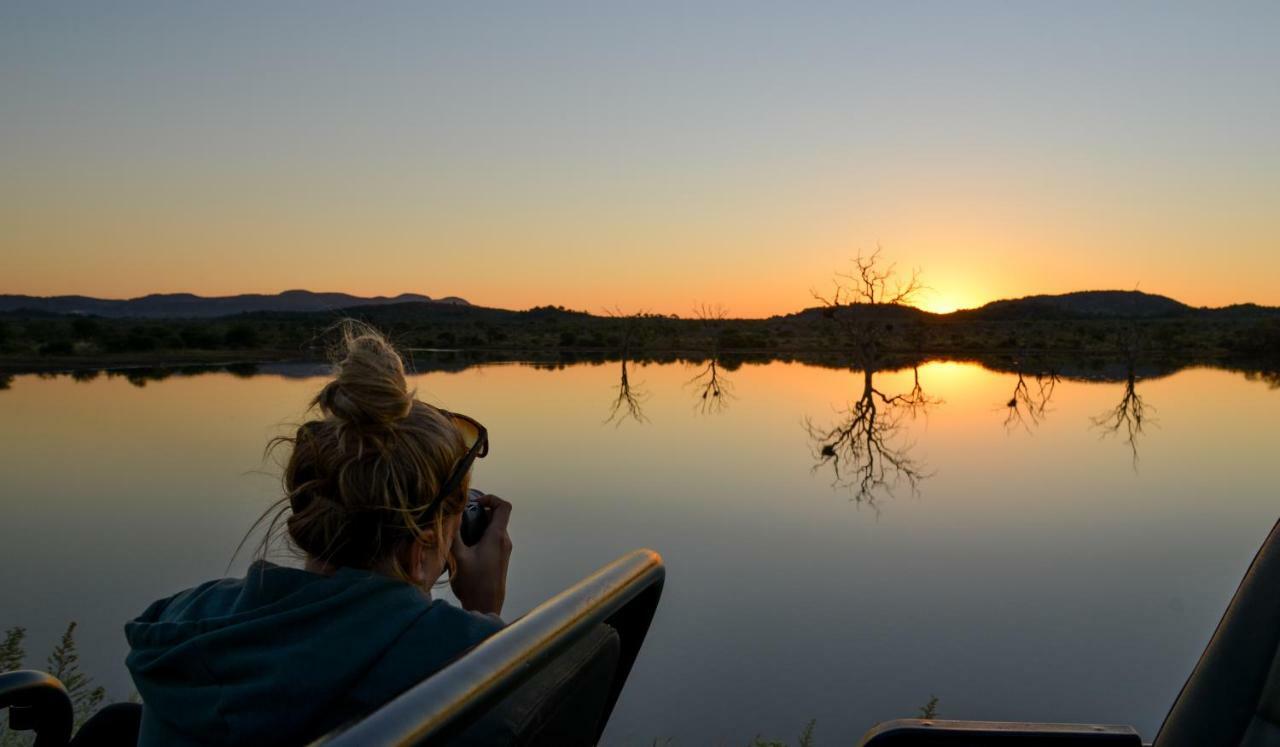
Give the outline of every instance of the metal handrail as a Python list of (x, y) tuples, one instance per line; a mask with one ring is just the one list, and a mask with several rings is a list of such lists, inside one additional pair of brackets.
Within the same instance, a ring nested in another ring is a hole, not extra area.
[(358, 722), (313, 744), (335, 747), (375, 745), (416, 745), (441, 743), (465, 729), (600, 623), (607, 623), (619, 633), (621, 651), (601, 723), (602, 731), (616, 702), (648, 630), (662, 590), (665, 572), (661, 557), (653, 550), (638, 550), (624, 556), (547, 601), (476, 646), (449, 665)]
[(73, 708), (68, 694), (62, 682), (48, 673), (32, 670), (20, 670), (0, 674), (0, 712), (8, 708), (11, 727), (15, 730), (36, 730), (35, 747), (56, 747), (67, 744), (71, 737), (73, 717)]

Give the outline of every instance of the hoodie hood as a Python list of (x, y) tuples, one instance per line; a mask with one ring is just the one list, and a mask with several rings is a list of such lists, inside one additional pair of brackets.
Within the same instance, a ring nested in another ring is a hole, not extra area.
[(341, 569), (328, 577), (261, 561), (253, 564), (244, 578), (213, 581), (154, 603), (124, 629), (131, 649), (126, 662), (145, 705), (141, 744), (280, 744), (304, 741), (335, 728), (353, 715), (344, 703), (401, 637), (437, 604), (416, 587), (369, 571)]

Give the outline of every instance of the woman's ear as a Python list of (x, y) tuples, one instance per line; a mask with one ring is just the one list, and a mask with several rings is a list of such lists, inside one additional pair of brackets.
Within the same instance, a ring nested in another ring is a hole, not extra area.
[(427, 570), (422, 563), (426, 560), (425, 548), (423, 544), (419, 542), (411, 542), (408, 545), (404, 559), (411, 575), (414, 581), (423, 585), (426, 581)]

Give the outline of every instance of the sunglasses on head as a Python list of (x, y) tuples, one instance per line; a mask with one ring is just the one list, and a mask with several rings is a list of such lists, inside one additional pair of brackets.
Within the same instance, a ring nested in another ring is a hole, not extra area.
[(448, 417), (461, 434), (468, 449), (464, 456), (458, 461), (449, 477), (429, 503), (428, 507), (432, 506), (458, 490), (476, 459), (483, 458), (488, 455), (489, 445), (487, 429), (473, 418), (441, 409), (441, 413)]

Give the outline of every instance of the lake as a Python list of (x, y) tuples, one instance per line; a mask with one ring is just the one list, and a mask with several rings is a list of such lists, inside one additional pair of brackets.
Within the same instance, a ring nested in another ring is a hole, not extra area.
[[(512, 501), (514, 544), (506, 617), (514, 617), (631, 548), (652, 547), (669, 567), (664, 599), (605, 738), (608, 744), (743, 744), (755, 735), (791, 740), (813, 718), (818, 744), (850, 744), (876, 721), (912, 716), (934, 695), (941, 717), (1130, 723), (1149, 741), (1210, 635), (1254, 553), (1280, 514), (1275, 486), (1280, 380), (1209, 368), (1127, 372), (1103, 365), (1049, 378), (944, 360), (873, 375), (875, 418), (860, 404), (868, 379), (859, 371), (792, 362), (719, 365), (716, 397), (705, 363), (628, 364), (629, 398), (619, 399), (620, 361), (570, 365), (497, 363), (423, 372), (412, 377), (421, 398), (476, 417), (491, 431), (492, 453), (478, 464), (473, 483)], [(0, 394), (0, 627), (28, 627), (28, 666), (38, 666), (69, 621), (77, 621), (83, 668), (119, 700), (130, 696), (122, 625), (152, 600), (213, 577), (243, 571), (249, 552), (229, 564), (238, 541), (279, 490), (274, 464), (262, 458), (265, 443), (300, 419), (325, 370), (307, 363), (165, 378), (18, 374)]]

